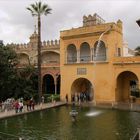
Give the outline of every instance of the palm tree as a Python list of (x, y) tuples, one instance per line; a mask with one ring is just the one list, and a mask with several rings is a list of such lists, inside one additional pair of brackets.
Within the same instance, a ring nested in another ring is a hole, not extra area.
[(40, 102), (41, 97), (42, 93), (42, 89), (41, 76), (41, 16), (43, 15), (47, 16), (48, 14), (52, 14), (50, 13), (52, 9), (50, 8), (49, 7), (47, 4), (42, 4), (42, 2), (35, 2), (35, 4), (31, 4), (30, 7), (27, 7), (27, 11), (28, 10), (31, 12), (32, 16), (36, 16), (38, 19), (38, 86), (39, 102)]

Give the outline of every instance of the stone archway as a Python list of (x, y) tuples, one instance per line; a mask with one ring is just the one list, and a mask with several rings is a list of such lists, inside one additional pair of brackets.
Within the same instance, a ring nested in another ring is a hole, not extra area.
[(55, 85), (53, 76), (49, 74), (46, 74), (43, 78), (43, 93), (48, 94), (55, 94)]
[(116, 97), (116, 101), (121, 102), (129, 102), (131, 94), (132, 94), (132, 92), (138, 89), (138, 78), (135, 73), (134, 73), (130, 71), (123, 71), (125, 72), (120, 73), (117, 78)]
[(76, 79), (73, 83), (71, 87), (71, 96), (74, 97), (72, 96), (77, 96), (77, 95), (81, 96), (85, 95), (86, 96), (86, 100), (88, 101), (92, 101), (94, 97), (94, 92), (92, 84), (88, 79), (84, 78), (80, 78)]

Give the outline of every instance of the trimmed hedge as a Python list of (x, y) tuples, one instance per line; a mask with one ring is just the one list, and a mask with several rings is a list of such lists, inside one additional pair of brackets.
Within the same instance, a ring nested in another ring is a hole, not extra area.
[(60, 95), (58, 94), (54, 95), (56, 94), (44, 94), (44, 102), (47, 103), (48, 102), (52, 102), (53, 100), (58, 101), (60, 101)]

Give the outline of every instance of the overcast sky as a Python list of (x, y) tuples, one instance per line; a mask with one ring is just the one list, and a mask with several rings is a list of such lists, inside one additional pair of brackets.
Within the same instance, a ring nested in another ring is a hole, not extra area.
[[(42, 0), (42, 2), (46, 2), (52, 9), (52, 14), (51, 14), (46, 17), (42, 17), (42, 40), (50, 40), (59, 39), (60, 31), (61, 30), (67, 29), (71, 29), (73, 27), (78, 27), (82, 26), (83, 15), (87, 15), (96, 13), (102, 17), (107, 22), (117, 22), (118, 19), (122, 19), (123, 25), (124, 40), (127, 41), (130, 48), (134, 48), (139, 45), (140, 45), (140, 29), (136, 22), (137, 19), (140, 19), (140, 0)], [(25, 43), (29, 42), (29, 38), (30, 36), (34, 31), (34, 26), (36, 22), (36, 19), (31, 16), (30, 12), (25, 9), (27, 8), (30, 4), (35, 2), (35, 0), (0, 0), (0, 40), (3, 40), (5, 44), (8, 43), (14, 42), (15, 43)]]

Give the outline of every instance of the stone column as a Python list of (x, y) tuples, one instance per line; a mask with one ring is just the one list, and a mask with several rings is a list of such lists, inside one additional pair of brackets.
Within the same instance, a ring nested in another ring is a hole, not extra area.
[(77, 63), (80, 63), (80, 50), (78, 48), (77, 53)]
[(90, 61), (93, 62), (93, 48), (90, 48)]
[(57, 93), (57, 83), (55, 81), (55, 96)]
[(54, 80), (55, 90), (55, 96), (57, 93), (57, 77), (56, 75)]

